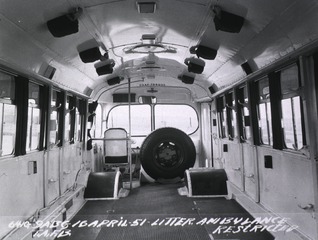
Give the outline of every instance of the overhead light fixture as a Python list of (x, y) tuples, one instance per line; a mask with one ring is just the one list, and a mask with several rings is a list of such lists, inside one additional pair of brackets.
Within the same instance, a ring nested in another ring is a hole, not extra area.
[(113, 59), (107, 59), (109, 60), (101, 61), (99, 62), (94, 65), (96, 69), (96, 71), (99, 76), (102, 75), (109, 74), (113, 73), (113, 68), (115, 65), (115, 63)]
[(116, 77), (113, 77), (107, 80), (108, 85), (112, 86), (111, 85), (119, 84), (122, 79), (122, 78), (118, 76), (114, 76)]
[(246, 62), (242, 64), (241, 65), (242, 70), (247, 74), (245, 75), (247, 75), (251, 74), (253, 71), (249, 63), (247, 62)]
[(178, 76), (178, 80), (179, 78), (183, 83), (188, 84), (192, 84), (194, 83), (195, 75), (189, 74), (182, 74)]
[(142, 39), (141, 39), (143, 44), (155, 44), (156, 42), (156, 35), (152, 34), (144, 34), (142, 35)]
[(199, 57), (210, 60), (216, 59), (215, 58), (217, 54), (217, 50), (213, 49), (212, 48), (200, 45), (198, 45), (190, 48), (190, 53), (192, 54), (196, 54), (198, 58)]
[(213, 83), (209, 88), (208, 88), (211, 94), (213, 94), (217, 92), (218, 90), (218, 86), (217, 88), (216, 84)]
[(50, 65), (48, 65), (43, 74), (43, 76), (49, 79), (53, 79), (53, 77), (56, 71), (56, 68)]
[(138, 12), (141, 13), (155, 13), (156, 9), (156, 3), (154, 2), (137, 2)]
[(83, 62), (85, 63), (94, 62), (100, 59), (101, 58), (101, 54), (99, 49), (98, 47), (95, 47), (79, 52), (79, 55), (82, 61)]
[(218, 31), (223, 31), (233, 33), (239, 33), (244, 23), (244, 18), (240, 16), (227, 12), (223, 10), (218, 6), (214, 6), (213, 11), (215, 15), (214, 20), (215, 25), (215, 29)]
[(201, 59), (192, 57), (193, 58), (186, 58), (184, 63), (188, 66), (188, 71), (191, 72), (195, 73), (200, 74), (203, 72), (205, 66), (205, 62), (202, 60)]
[(48, 29), (54, 37), (63, 37), (72, 34), (77, 33), (79, 29), (79, 25), (78, 20), (79, 16), (82, 14), (83, 10), (82, 8), (75, 8), (69, 13), (47, 21), (47, 25)]

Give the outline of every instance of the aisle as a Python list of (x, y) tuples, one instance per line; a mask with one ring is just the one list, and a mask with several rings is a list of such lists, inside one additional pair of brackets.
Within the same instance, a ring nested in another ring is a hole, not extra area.
[(238, 224), (233, 226), (233, 220), (235, 219), (240, 222), (252, 220), (251, 216), (233, 200), (227, 200), (223, 198), (208, 199), (199, 198), (201, 199), (189, 198), (178, 195), (177, 189), (183, 185), (178, 184), (148, 184), (132, 190), (128, 197), (117, 200), (107, 201), (88, 201), (71, 222), (70, 229), (71, 236), (58, 239), (95, 240), (120, 240), (118, 239), (137, 240), (147, 239), (156, 240), (166, 239), (177, 240), (207, 240), (216, 239), (267, 240), (274, 239), (269, 233), (265, 232), (249, 233), (243, 233), (243, 229), (237, 227), (247, 226)]

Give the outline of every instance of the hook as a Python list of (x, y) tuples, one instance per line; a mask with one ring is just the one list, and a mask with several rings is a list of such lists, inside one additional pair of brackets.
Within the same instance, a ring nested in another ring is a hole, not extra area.
[(243, 106), (247, 106), (248, 102), (246, 101), (243, 102), (243, 103), (239, 100), (238, 99), (238, 103)]
[(235, 138), (233, 137), (229, 134), (228, 133), (229, 140), (233, 140)]
[(234, 106), (230, 106), (227, 104), (226, 103), (226, 107), (231, 109), (235, 111), (235, 107)]
[(52, 143), (50, 144), (50, 148), (54, 148), (52, 147), (57, 146), (59, 145), (61, 141), (59, 139), (56, 143)]

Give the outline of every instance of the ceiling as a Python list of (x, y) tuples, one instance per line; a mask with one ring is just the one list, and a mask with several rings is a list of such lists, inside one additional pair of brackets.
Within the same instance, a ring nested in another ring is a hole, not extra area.
[[(139, 13), (136, 1), (130, 0), (1, 0), (0, 11), (0, 64), (33, 77), (44, 76), (48, 66), (55, 67), (56, 71), (51, 81), (61, 86), (79, 93), (89, 94), (93, 98), (97, 98), (108, 89), (116, 89), (116, 86), (110, 86), (106, 81), (119, 75), (121, 81), (118, 88), (127, 83), (128, 77), (134, 87), (156, 86), (181, 87), (189, 89), (194, 100), (211, 96), (210, 85), (220, 90), (245, 78), (246, 74), (240, 65), (247, 62), (254, 72), (307, 45), (316, 42), (318, 35), (318, 2), (314, 0), (243, 0), (150, 0), (137, 2), (153, 2), (157, 5), (154, 13)], [(197, 44), (217, 50), (217, 54), (214, 60), (201, 59), (205, 62), (204, 71), (200, 74), (190, 73), (194, 79), (194, 84), (185, 84), (177, 77), (183, 74), (189, 75), (185, 59), (197, 56), (188, 50)], [(78, 16), (79, 26), (78, 32), (62, 37), (54, 37), (47, 27), (47, 21), (66, 14), (76, 8), (80, 8), (84, 11)], [(244, 24), (239, 33), (217, 31), (213, 19), (215, 14), (212, 10), (214, 6), (219, 6), (222, 10), (244, 18)], [(79, 52), (96, 46), (102, 54), (108, 52), (109, 58), (114, 60), (113, 73), (99, 76), (95, 68), (100, 59), (90, 63), (84, 63), (79, 56)], [(135, 47), (143, 42), (148, 43), (147, 36), (154, 36), (156, 45)]]

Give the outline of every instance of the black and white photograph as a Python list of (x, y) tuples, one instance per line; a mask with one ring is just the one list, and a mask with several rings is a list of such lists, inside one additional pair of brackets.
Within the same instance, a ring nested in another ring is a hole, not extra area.
[(318, 0), (0, 0), (0, 240), (318, 240), (318, 119)]

